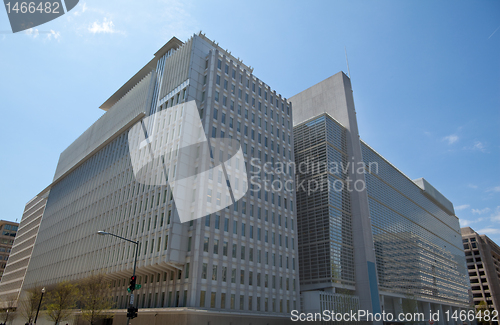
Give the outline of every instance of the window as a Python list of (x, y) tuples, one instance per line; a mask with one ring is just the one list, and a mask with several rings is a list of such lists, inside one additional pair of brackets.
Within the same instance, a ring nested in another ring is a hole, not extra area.
[(232, 246), (232, 257), (235, 258), (236, 258), (237, 252), (237, 246), (238, 245), (234, 244)]
[(215, 226), (214, 224), (215, 229), (219, 229), (220, 225), (220, 217), (219, 215), (215, 215)]
[(224, 266), (222, 269), (222, 281), (225, 282), (227, 281), (227, 267)]
[(217, 265), (213, 265), (212, 276), (212, 280), (215, 281), (217, 280)]
[(209, 237), (204, 237), (204, 252), (208, 252), (209, 241)]
[(203, 263), (202, 266), (202, 271), (201, 278), (203, 279), (207, 279), (207, 267), (208, 269), (207, 263)]
[(216, 292), (212, 292), (211, 295), (211, 302), (210, 304), (211, 308), (215, 308), (216, 296)]
[(200, 294), (200, 306), (203, 307), (205, 306), (205, 296), (206, 292), (205, 291), (201, 291)]
[(225, 241), (223, 243), (223, 256), (227, 256), (228, 250), (228, 243), (229, 242)]
[(218, 254), (219, 241), (218, 239), (214, 239), (213, 252), (214, 254)]

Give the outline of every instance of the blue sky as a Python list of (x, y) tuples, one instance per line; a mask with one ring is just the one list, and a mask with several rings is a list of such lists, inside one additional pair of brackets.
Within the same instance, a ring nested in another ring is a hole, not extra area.
[(157, 1), (114, 1), (80, 0), (79, 4), (67, 14), (27, 32), (11, 33), (5, 10), (0, 9), (0, 86), (3, 150), (0, 161), (2, 185), (0, 199), (2, 220), (20, 220), (25, 203), (50, 184), (61, 152), (103, 113), (98, 107), (115, 91), (152, 58), (154, 53), (173, 36), (185, 40), (200, 30), (255, 69), (253, 73), (287, 98), (342, 70), (347, 71), (344, 51), (347, 47), (360, 134), (364, 140), (412, 179), (423, 177), (454, 203), (461, 224), (470, 226), (500, 243), (500, 1), (308, 1), (254, 1), (250, 2), (169, 0)]

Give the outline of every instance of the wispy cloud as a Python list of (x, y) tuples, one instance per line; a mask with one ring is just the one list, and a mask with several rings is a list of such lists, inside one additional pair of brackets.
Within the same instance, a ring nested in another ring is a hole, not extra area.
[(464, 145), (463, 150), (468, 150), (477, 151), (486, 152), (486, 150), (487, 144), (483, 142), (479, 141), (473, 141), (475, 142), (471, 145), (465, 146)]
[(467, 204), (465, 205), (460, 205), (455, 207), (455, 209), (456, 211), (460, 211), (466, 209), (470, 207), (471, 206)]
[(159, 13), (158, 17), (160, 17), (163, 21), (161, 32), (162, 36), (167, 39), (175, 35), (181, 39), (190, 37), (194, 32), (200, 30), (197, 20), (190, 14), (193, 10), (193, 5), (190, 1), (174, 0), (163, 0), (160, 2), (165, 3), (165, 11)]
[(482, 142), (478, 141), (476, 141), (472, 147), (473, 150), (485, 151), (485, 146)]
[(498, 228), (494, 228), (488, 227), (486, 228), (485, 228), (477, 230), (477, 233), (482, 234), (491, 235), (496, 234), (500, 234), (500, 229)]
[(491, 209), (489, 208), (486, 208), (482, 209), (472, 209), (472, 213), (474, 214), (478, 214), (479, 215), (487, 213), (491, 211)]
[(468, 184), (468, 187), (473, 189), (477, 189), (479, 187), (476, 185), (472, 184)]
[(75, 16), (79, 16), (80, 15), (86, 11), (87, 11), (88, 7), (87, 7), (86, 3), (82, 3), (81, 5), (77, 6), (77, 11), (76, 9), (73, 13)]
[(500, 222), (500, 206), (497, 206), (493, 214), (491, 215), (490, 220), (493, 222)]
[(469, 226), (473, 224), (478, 222), (483, 221), (483, 218), (478, 218), (474, 220), (468, 220), (460, 218), (459, 220), (460, 224), (462, 227)]
[(487, 192), (500, 192), (500, 186), (495, 186), (497, 187), (490, 188), (485, 191)]
[(30, 28), (25, 31), (26, 34), (31, 37), (36, 38), (38, 37), (39, 33), (38, 29)]
[(449, 146), (450, 145), (458, 141), (459, 139), (459, 138), (456, 134), (452, 134), (452, 135), (445, 136), (443, 139), (443, 140), (448, 142)]
[(54, 30), (50, 30), (50, 33), (48, 33), (46, 38), (50, 41), (53, 37), (54, 40), (59, 40), (60, 36), (60, 32), (55, 32)]
[(105, 17), (101, 24), (97, 21), (94, 22), (89, 26), (88, 31), (89, 31), (94, 34), (101, 33), (107, 33), (111, 34), (119, 32), (114, 28), (114, 23), (110, 20), (108, 21)]

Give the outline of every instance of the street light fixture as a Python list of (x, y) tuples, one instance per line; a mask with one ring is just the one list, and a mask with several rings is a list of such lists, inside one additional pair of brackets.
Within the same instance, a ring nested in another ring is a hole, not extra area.
[[(132, 243), (136, 245), (134, 262), (132, 279), (133, 279), (134, 283), (135, 283), (136, 275), (136, 268), (138, 251), (139, 243), (138, 241), (134, 241), (117, 235), (115, 234), (103, 231), (98, 231), (97, 234), (102, 235), (110, 235), (118, 238)], [(134, 303), (134, 296), (133, 292), (135, 288), (135, 284), (133, 288), (131, 284), (130, 290), (131, 292), (130, 302), (129, 303), (129, 308), (130, 310), (134, 309), (135, 315), (137, 310), (133, 307)], [(128, 323), (130, 323), (130, 319), (133, 318), (129, 316), (128, 319)]]
[(41, 296), (39, 304), (37, 310), (36, 316), (34, 322), (35, 325), (37, 321), (37, 319), (41, 305), (43, 297), (43, 296), (46, 291), (45, 287), (43, 287), (41, 291)]

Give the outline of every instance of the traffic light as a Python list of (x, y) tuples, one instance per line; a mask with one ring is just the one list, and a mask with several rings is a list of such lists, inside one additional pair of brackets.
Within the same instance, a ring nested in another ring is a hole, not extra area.
[(129, 288), (131, 292), (132, 291), (135, 290), (136, 284), (136, 278), (137, 278), (135, 275), (131, 277), (130, 284)]
[(130, 319), (134, 318), (138, 316), (137, 314), (138, 308), (134, 307), (129, 307), (127, 310), (127, 318), (131, 318)]

